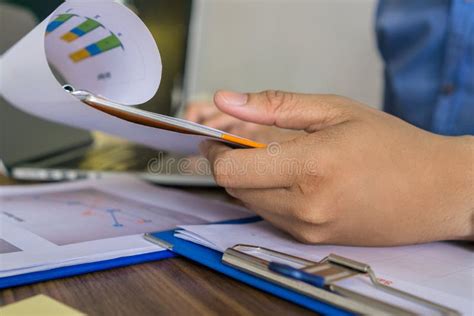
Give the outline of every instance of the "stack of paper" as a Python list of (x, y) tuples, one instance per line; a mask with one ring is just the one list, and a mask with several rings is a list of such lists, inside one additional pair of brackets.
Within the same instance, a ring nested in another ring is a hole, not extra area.
[(45, 185), (1, 187), (0, 196), (0, 278), (15, 275), (61, 267), (159, 251), (163, 249), (146, 241), (141, 237), (145, 233), (171, 229), (182, 223), (192, 224), (205, 223), (251, 216), (242, 208), (219, 201), (205, 199), (179, 191), (157, 187), (131, 177), (111, 177), (107, 179)]
[[(264, 220), (253, 224), (225, 225), (192, 225), (182, 226), (175, 232), (175, 236), (213, 249), (222, 252), (237, 244), (245, 244), (259, 246), (318, 262), (328, 255), (332, 253), (366, 263), (371, 265), (377, 276), (386, 284), (414, 294), (457, 310), (466, 315), (474, 315), (474, 245), (467, 243), (439, 242), (426, 244), (398, 247), (354, 247), (319, 245), (308, 245), (299, 243), (286, 234), (276, 229)], [(354, 280), (344, 280), (337, 283), (354, 290), (412, 310), (420, 314), (434, 314), (434, 312), (376, 290), (371, 285), (366, 277)]]

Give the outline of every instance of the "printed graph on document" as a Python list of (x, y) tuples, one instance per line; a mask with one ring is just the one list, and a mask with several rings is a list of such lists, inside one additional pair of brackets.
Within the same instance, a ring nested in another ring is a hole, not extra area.
[[(64, 13), (58, 15), (50, 21), (46, 29), (46, 36), (52, 36), (56, 33), (64, 44), (68, 44), (75, 48), (69, 53), (69, 57), (72, 62), (77, 63), (102, 54), (115, 49), (122, 51), (126, 49), (120, 39), (121, 33), (115, 34), (99, 21), (101, 15), (97, 15), (93, 18), (79, 15), (72, 13)], [(78, 40), (85, 39), (82, 41)]]
[(187, 223), (203, 223), (202, 219), (183, 213), (119, 196), (92, 188), (87, 188), (78, 190), (53, 193), (0, 197), (0, 214), (3, 220), (7, 220), (26, 229), (47, 240), (57, 245), (62, 245), (114, 237), (137, 234), (173, 228), (178, 224)]
[(153, 41), (145, 34), (137, 34), (137, 30), (143, 27), (136, 21), (113, 5), (106, 9), (98, 3), (89, 7), (70, 7), (66, 6), (51, 17), (46, 26), (44, 40), (46, 56), (48, 62), (59, 82), (63, 84), (68, 83), (79, 89), (88, 90), (106, 96), (113, 91), (129, 88), (129, 84), (139, 81), (145, 81), (148, 77), (146, 70), (150, 65), (145, 57), (150, 49), (142, 47), (148, 41)]

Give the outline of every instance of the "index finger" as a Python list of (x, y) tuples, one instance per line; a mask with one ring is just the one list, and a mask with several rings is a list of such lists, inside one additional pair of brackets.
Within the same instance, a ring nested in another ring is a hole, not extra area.
[(299, 173), (298, 169), (300, 162), (290, 154), (291, 150), (290, 142), (281, 144), (273, 143), (265, 148), (239, 149), (233, 149), (222, 143), (211, 141), (207, 141), (200, 146), (203, 153), (209, 161), (216, 183), (221, 186), (228, 188), (245, 188), (249, 189), (266, 188), (279, 188), (290, 187), (295, 181)]

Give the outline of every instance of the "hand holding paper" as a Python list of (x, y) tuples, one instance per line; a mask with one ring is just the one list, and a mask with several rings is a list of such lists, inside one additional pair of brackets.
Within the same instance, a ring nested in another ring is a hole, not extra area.
[(138, 17), (123, 5), (110, 0), (90, 1), (69, 0), (60, 6), (46, 19), (20, 41), (6, 52), (1, 61), (0, 91), (7, 100), (21, 110), (45, 119), (89, 130), (98, 130), (115, 135), (158, 149), (186, 154), (198, 153), (198, 144), (211, 137), (200, 134), (185, 134), (134, 123), (106, 114), (83, 103), (62, 88), (62, 83), (68, 83), (79, 89), (89, 91), (93, 94), (126, 106), (137, 105), (150, 99), (157, 91), (160, 81), (162, 68), (159, 51), (150, 32)]

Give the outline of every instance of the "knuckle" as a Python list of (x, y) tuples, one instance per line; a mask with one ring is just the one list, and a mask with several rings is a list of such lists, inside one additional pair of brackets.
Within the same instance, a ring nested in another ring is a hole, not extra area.
[(224, 187), (229, 186), (233, 183), (233, 165), (232, 160), (228, 157), (229, 155), (225, 153), (220, 153), (222, 154), (217, 155), (212, 165), (212, 169), (215, 181), (219, 185)]
[(294, 93), (279, 91), (281, 90), (268, 90), (263, 93), (266, 103), (268, 107), (268, 111), (273, 113), (279, 111), (279, 112), (284, 111), (290, 108), (294, 105), (296, 99)]
[(267, 103), (273, 107), (278, 107), (282, 105), (285, 101), (285, 93), (281, 91), (277, 90), (266, 90), (264, 93)]
[(231, 185), (232, 183), (231, 176), (221, 173), (216, 173), (215, 171), (214, 176), (215, 181), (219, 186), (223, 187), (227, 187)]
[(238, 198), (239, 198), (239, 193), (240, 191), (236, 189), (228, 188), (225, 189), (227, 193), (233, 197)]
[(302, 243), (307, 244), (316, 244), (325, 242), (324, 235), (318, 232), (316, 227), (310, 228), (304, 227), (290, 233), (296, 240)]
[(328, 120), (335, 120), (336, 118), (340, 121), (345, 121), (349, 120), (354, 117), (355, 112), (354, 110), (356, 105), (359, 103), (349, 98), (343, 96), (337, 95), (327, 95), (326, 103), (334, 105), (327, 108), (328, 116)]
[(326, 101), (330, 103), (337, 104), (344, 104), (350, 101), (352, 101), (348, 98), (340, 95), (334, 94), (326, 94), (325, 97)]
[(296, 219), (301, 222), (312, 225), (319, 225), (327, 222), (329, 219), (328, 209), (319, 206), (315, 203), (306, 203), (294, 208), (293, 213)]

